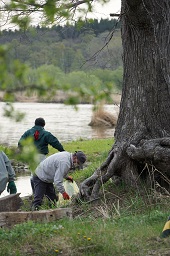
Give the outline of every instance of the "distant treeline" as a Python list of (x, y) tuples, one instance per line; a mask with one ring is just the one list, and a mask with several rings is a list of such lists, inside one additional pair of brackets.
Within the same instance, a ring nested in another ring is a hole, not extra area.
[[(96, 36), (101, 33), (108, 31), (119, 30), (120, 28), (120, 21), (119, 21), (115, 19), (110, 20), (106, 19), (101, 19), (100, 21), (96, 19), (90, 19), (92, 20), (83, 21), (79, 21), (77, 22), (73, 25), (67, 24), (63, 26), (57, 25), (58, 26), (55, 25), (50, 28), (51, 27), (41, 27), (39, 26), (35, 27), (31, 27), (26, 31), (24, 32), (20, 30), (5, 30), (1, 31), (0, 43), (3, 44), (9, 42), (15, 38), (21, 39), (23, 36), (23, 34), (28, 36), (30, 41), (39, 40), (41, 34), (47, 33), (47, 35), (51, 38), (56, 36), (56, 34), (59, 36), (60, 40), (68, 39), (70, 38), (74, 39), (79, 37), (80, 35), (90, 31), (94, 33)], [(36, 35), (31, 32), (35, 29)], [(43, 40), (45, 41), (46, 36)]]
[[(95, 84), (96, 91), (102, 90), (104, 94), (106, 85), (108, 93), (112, 91), (117, 92), (121, 90), (122, 82), (122, 47), (120, 31), (120, 23), (115, 19), (110, 20), (106, 19), (102, 19), (99, 21), (95, 18), (94, 20), (80, 21), (73, 25), (67, 24), (64, 26), (40, 27), (41, 26), (31, 27), (25, 31), (19, 30), (2, 30), (0, 36), (0, 44), (9, 47), (8, 54), (9, 61), (19, 61), (29, 67), (29, 71), (27, 73), (27, 83), (37, 85), (44, 86), (52, 81), (53, 85), (61, 90), (65, 87), (71, 87), (73, 91), (76, 85), (86, 87), (87, 90), (88, 86), (93, 92)], [(14, 77), (9, 80), (8, 86), (15, 88), (23, 85), (18, 85), (18, 80)]]
[[(94, 69), (98, 68), (114, 70), (123, 65), (121, 57), (122, 53), (122, 49), (120, 33), (120, 23), (115, 19), (110, 20), (106, 19), (101, 19), (100, 21), (96, 20), (92, 20), (88, 22), (79, 22), (74, 25), (54, 26), (50, 28), (46, 27), (31, 27), (26, 31), (16, 30), (2, 31), (0, 35), (0, 44), (7, 44), (10, 46), (9, 57), (13, 59), (19, 59), (21, 62), (29, 64), (33, 69), (45, 64), (51, 64), (60, 68), (63, 72), (68, 73), (75, 70), (90, 69)], [(111, 31), (115, 31), (113, 36), (107, 47), (104, 46), (109, 39)], [(103, 47), (105, 48), (101, 51)]]

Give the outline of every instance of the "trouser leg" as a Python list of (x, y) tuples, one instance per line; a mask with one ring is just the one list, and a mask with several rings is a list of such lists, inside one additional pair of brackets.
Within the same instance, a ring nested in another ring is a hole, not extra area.
[(34, 187), (33, 176), (31, 176), (30, 179), (31, 186), (32, 190), (33, 195), (34, 193)]
[(46, 183), (42, 181), (35, 175), (33, 175), (34, 191), (34, 199), (32, 205), (34, 209), (39, 208), (39, 206), (41, 206), (43, 199), (44, 196), (46, 192), (46, 188), (48, 184), (49, 183)]
[(54, 202), (54, 205), (57, 200), (58, 202), (58, 195), (57, 197), (56, 193), (53, 183), (49, 183), (48, 185), (47, 183), (46, 191), (45, 195), (46, 195), (48, 199)]
[[(32, 193), (34, 194), (34, 185), (33, 178), (33, 174), (31, 174), (30, 181), (32, 189)], [(42, 154), (38, 154), (39, 159), (39, 163), (43, 161), (46, 157), (46, 155)]]

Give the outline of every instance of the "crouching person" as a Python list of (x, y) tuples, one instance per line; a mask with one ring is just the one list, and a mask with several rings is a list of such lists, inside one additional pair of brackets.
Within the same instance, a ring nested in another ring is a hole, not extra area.
[[(7, 192), (9, 192), (11, 194), (16, 194), (17, 192), (16, 186), (14, 181), (15, 179), (15, 172), (8, 157), (7, 156), (3, 151), (0, 151), (0, 195), (5, 189), (7, 185)], [(8, 186), (7, 184), (8, 182)]]
[(73, 181), (71, 177), (67, 176), (70, 170), (78, 166), (82, 166), (86, 160), (86, 155), (81, 151), (77, 151), (79, 152), (72, 153), (65, 151), (57, 153), (56, 153), (48, 157), (38, 165), (33, 176), (34, 189), (35, 189), (34, 195), (34, 199), (32, 203), (32, 210), (38, 210), (42, 203), (44, 195), (50, 200), (48, 201), (53, 201), (54, 203), (58, 200), (58, 196), (56, 194), (54, 186), (55, 185), (57, 189), (62, 195), (64, 199), (65, 200), (69, 200), (70, 198), (68, 194), (66, 192), (63, 185), (63, 180), (64, 178)]

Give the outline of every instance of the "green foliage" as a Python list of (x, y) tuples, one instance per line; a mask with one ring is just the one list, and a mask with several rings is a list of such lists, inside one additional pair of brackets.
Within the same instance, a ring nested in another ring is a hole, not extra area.
[[(73, 15), (75, 10), (79, 5), (84, 4), (82, 8), (78, 8), (77, 12), (82, 18), (82, 15), (88, 11), (88, 12), (92, 12), (92, 1), (85, 1), (81, 2), (75, 4), (73, 1), (65, 0), (47, 0), (44, 2), (32, 0), (24, 1), (20, 1), (10, 0), (7, 4), (5, 3), (2, 4), (4, 12), (5, 11), (13, 11), (17, 10), (17, 12), (13, 16), (11, 20), (11, 22), (15, 23), (16, 24), (22, 28), (27, 28), (31, 20), (30, 16), (31, 17), (30, 13), (39, 12), (43, 14), (43, 18), (42, 23), (48, 25), (52, 23), (55, 23), (56, 20), (60, 18), (60, 19), (64, 18), (69, 19)], [(107, 1), (105, 0), (100, 0), (100, 2), (104, 3)]]
[[(101, 100), (102, 98), (103, 93), (99, 79), (93, 75), (91, 75), (81, 71), (76, 71), (78, 72), (73, 72), (69, 74), (69, 75), (65, 77), (65, 83), (70, 86), (70, 92), (73, 92), (74, 90), (75, 97), (74, 95), (71, 97), (73, 101), (73, 102), (77, 100), (77, 102), (80, 102), (82, 98), (83, 100), (88, 102), (90, 98), (93, 103), (97, 102), (97, 100)], [(70, 99), (68, 99), (67, 103), (71, 103)], [(104, 96), (106, 99), (106, 94)]]
[[(90, 71), (91, 74), (93, 74), (98, 77), (103, 84), (110, 86), (110, 90), (111, 92), (111, 87), (114, 93), (119, 92), (119, 89), (120, 91), (122, 87), (123, 75), (123, 69), (124, 68), (120, 67), (118, 69), (111, 71), (113, 70), (103, 69), (105, 70), (99, 69), (98, 69)], [(115, 88), (114, 86), (115, 84)]]
[[(63, 86), (64, 88), (68, 87), (72, 90), (73, 88), (71, 82), (65, 84), (55, 76), (55, 80), (52, 73), (47, 70), (42, 70), (41, 74), (35, 74), (35, 70), (28, 71), (28, 65), (35, 69), (47, 64), (59, 67), (65, 74), (80, 69), (85, 60), (89, 58), (89, 46), (85, 44), (94, 37), (106, 30), (111, 31), (118, 21), (100, 20), (102, 21), (95, 20), (83, 21), (81, 16), (88, 12), (92, 12), (92, 1), (85, 1), (82, 7), (77, 9), (83, 2), (77, 2), (66, 0), (48, 0), (44, 2), (32, 0), (20, 1), (11, 0), (3, 3), (1, 6), (5, 16), (9, 12), (8, 21), (18, 25), (21, 31), (5, 31), (1, 33), (0, 44), (1, 42), (0, 53), (0, 70), (1, 74), (0, 81), (0, 90), (4, 92), (4, 101), (15, 101), (14, 91), (24, 90), (28, 89), (28, 93), (33, 88), (37, 88), (39, 96), (44, 96), (46, 91), (50, 92), (47, 97), (53, 95), (58, 88)], [(100, 81), (96, 76), (87, 76), (91, 79), (87, 88), (86, 80), (77, 85), (77, 88), (74, 87), (76, 93), (80, 93), (80, 97), (89, 97), (89, 94), (93, 99), (94, 103), (103, 99), (104, 95), (109, 96), (110, 85), (102, 86)], [(35, 30), (29, 27), (34, 13), (42, 13), (42, 24), (49, 26), (54, 26), (46, 28), (38, 26)], [(74, 12), (75, 8), (81, 14), (78, 23), (73, 26), (69, 19)], [(68, 21), (64, 27), (59, 26), (55, 26), (56, 20), (65, 18)], [(71, 95), (67, 102), (74, 104), (78, 103), (76, 96)], [(95, 96), (97, 91), (101, 91), (97, 99)], [(106, 0), (100, 0), (103, 4), (107, 2)], [(74, 43), (72, 41), (73, 37), (76, 39)], [(47, 34), (46, 38), (43, 33)], [(39, 33), (35, 33), (36, 29)], [(40, 32), (42, 35), (40, 39)]]
[[(20, 122), (24, 117), (25, 115), (26, 114), (15, 110), (12, 104), (10, 103), (6, 103), (6, 104), (3, 109), (4, 111), (4, 116), (8, 117), (16, 121), (16, 122)], [(6, 99), (9, 101), (9, 98)]]
[[(8, 102), (15, 101), (15, 94), (13, 93), (21, 90), (26, 92), (28, 97), (33, 92), (37, 91), (37, 96), (43, 101), (55, 100), (56, 91), (66, 91), (67, 98), (65, 103), (74, 105), (83, 102), (88, 102), (96, 104), (104, 99), (109, 103), (112, 102), (111, 93), (120, 93), (122, 82), (122, 67), (118, 68), (121, 58), (121, 45), (120, 32), (116, 32), (115, 37), (116, 49), (112, 41), (110, 43), (108, 56), (108, 49), (103, 49), (96, 58), (91, 58), (94, 53), (103, 46), (102, 38), (107, 35), (106, 28), (111, 29), (112, 22), (108, 20), (102, 20), (99, 22), (96, 20), (84, 21), (80, 20), (73, 26), (68, 23), (64, 26), (54, 26), (51, 28), (39, 27), (35, 28), (31, 27), (25, 31), (3, 31), (0, 38), (0, 42), (6, 46), (1, 46), (1, 65), (0, 70), (2, 74), (0, 78), (0, 88), (4, 93), (3, 99)], [(50, 11), (50, 0), (45, 8)], [(111, 53), (117, 58), (109, 58)], [(105, 31), (105, 35), (101, 34), (100, 31)], [(99, 28), (103, 23), (102, 30)], [(26, 6), (26, 3), (20, 3), (22, 4)], [(82, 26), (80, 29), (79, 22)]]
[(11, 19), (12, 23), (18, 24), (21, 29), (26, 30), (28, 27), (30, 23), (30, 19), (29, 16), (23, 17), (17, 16), (13, 16), (12, 21)]
[(45, 5), (44, 6), (44, 10), (45, 14), (50, 22), (54, 22), (54, 18), (57, 11), (56, 4), (55, 6), (55, 1), (53, 0), (47, 0)]
[[(89, 70), (98, 68), (114, 70), (115, 69), (122, 64), (122, 50), (120, 32), (114, 32), (114, 40), (110, 41), (108, 46), (102, 50), (98, 56), (97, 56), (96, 52), (102, 48), (105, 43), (103, 39), (108, 37), (108, 33), (114, 28), (114, 23), (112, 26), (112, 21), (106, 20), (101, 20), (99, 23), (97, 20), (97, 27), (92, 26), (93, 23), (83, 22), (84, 26), (80, 32), (77, 28), (77, 24), (73, 25), (68, 25), (49, 28), (31, 27), (25, 31), (22, 30), (13, 32), (14, 31), (2, 31), (0, 39), (0, 44), (10, 44), (12, 49), (9, 49), (8, 54), (12, 59), (18, 59), (22, 62), (30, 64), (30, 66), (35, 68), (44, 64), (52, 64), (59, 67), (65, 73), (79, 69)], [(104, 21), (107, 25), (100, 31), (99, 29)], [(95, 58), (91, 57), (96, 54)], [(94, 24), (96, 24), (95, 19)]]
[(52, 65), (43, 65), (36, 69), (30, 69), (27, 73), (27, 81), (34, 84), (32, 91), (36, 90), (38, 94), (43, 100), (50, 101), (54, 100), (58, 90), (59, 91), (65, 91), (67, 97), (64, 104), (70, 104), (75, 105), (81, 102), (88, 102), (96, 104), (104, 100), (108, 102), (108, 103), (112, 103), (112, 99), (111, 97), (113, 93), (120, 93), (120, 91), (114, 83), (114, 79), (121, 80), (121, 75), (117, 75), (116, 79), (114, 78), (116, 75), (116, 71), (102, 70), (98, 70), (90, 72), (78, 71), (71, 72), (66, 74), (59, 69), (59, 68)]
[(22, 146), (22, 150), (19, 150), (19, 153), (18, 151), (15, 157), (14, 155), (15, 160), (19, 161), (20, 162), (27, 163), (31, 171), (33, 172), (36, 168), (39, 162), (39, 159), (38, 152), (35, 146), (34, 147), (33, 139), (30, 137), (29, 137), (21, 142)]
[[(1, 46), (0, 49), (0, 69), (1, 73), (0, 82), (0, 90), (3, 91), (3, 100), (7, 102), (15, 101), (15, 92), (23, 90), (29, 95), (36, 90), (39, 98), (44, 101), (51, 100), (58, 91), (67, 91), (67, 98), (65, 103), (74, 105), (83, 102), (91, 102), (96, 104), (104, 99), (108, 102), (112, 102), (111, 94), (121, 90), (121, 72), (115, 71), (114, 81), (108, 80), (107, 74), (101, 77), (101, 73), (104, 74), (109, 70), (113, 73), (116, 68), (121, 64), (121, 46), (120, 31), (115, 33), (115, 46), (110, 42), (109, 51), (104, 46), (103, 37), (116, 27), (121, 27), (116, 20), (82, 20), (82, 17), (74, 24), (68, 20), (64, 26), (56, 26), (55, 21), (57, 17), (69, 19), (71, 14), (70, 9), (75, 9), (73, 8), (74, 3), (69, 1), (62, 1), (48, 0), (43, 3), (32, 0), (26, 1), (18, 1), (10, 0), (7, 4), (3, 4), (4, 11), (14, 11), (15, 15), (11, 15), (11, 22), (17, 24), (21, 30), (11, 31), (2, 31), (0, 39)], [(38, 11), (42, 12), (44, 16), (43, 22), (44, 26), (29, 27), (31, 20), (31, 14)], [(87, 6), (88, 11), (92, 11), (91, 1), (86, 1), (81, 10), (82, 14)], [(6, 115), (13, 117), (15, 114), (12, 108), (13, 113), (6, 110)], [(96, 54), (97, 49), (103, 48), (102, 53)], [(96, 68), (103, 72), (93, 73)], [(18, 121), (23, 116), (18, 114)], [(110, 53), (114, 57), (110, 61)], [(50, 24), (54, 26), (46, 26)], [(107, 1), (100, 1), (104, 3)]]
[(0, 70), (1, 74), (0, 79), (0, 90), (5, 92), (6, 93), (4, 97), (5, 99), (9, 101), (13, 100), (13, 96), (12, 95), (8, 95), (10, 94), (15, 90), (18, 88), (22, 89), (21, 88), (21, 86), (26, 83), (25, 76), (25, 72), (26, 72), (28, 67), (24, 64), (20, 64), (22, 63), (18, 60), (11, 60), (8, 54), (8, 52), (10, 48), (6, 46), (0, 46)]

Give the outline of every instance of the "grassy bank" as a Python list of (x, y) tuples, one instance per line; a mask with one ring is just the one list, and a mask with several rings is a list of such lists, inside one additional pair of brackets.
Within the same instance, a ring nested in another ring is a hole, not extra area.
[[(161, 255), (170, 255), (169, 243), (170, 238), (160, 239), (160, 235), (169, 214), (169, 198), (153, 191), (149, 194), (141, 195), (136, 191), (122, 183), (117, 185), (110, 181), (101, 188), (101, 199), (93, 203), (87, 204), (84, 202), (80, 203), (72, 202), (70, 206), (73, 210), (73, 220), (64, 219), (50, 223), (36, 223), (30, 222), (17, 225), (11, 229), (2, 228), (0, 231), (0, 252), (2, 256), (13, 255), (23, 256), (28, 255), (63, 255), (74, 256), (87, 255), (91, 256), (95, 255), (118, 256), (126, 255), (130, 256)], [(78, 184), (83, 180), (91, 175), (98, 166), (105, 160), (110, 149), (113, 143), (113, 139), (104, 139), (100, 140), (95, 140), (85, 141), (81, 140), (64, 144), (64, 148), (69, 151), (82, 150), (87, 154), (88, 160), (84, 170), (78, 171), (72, 174), (73, 177)], [(54, 153), (52, 147), (49, 153)]]

